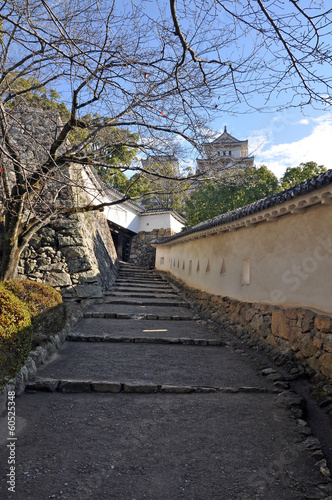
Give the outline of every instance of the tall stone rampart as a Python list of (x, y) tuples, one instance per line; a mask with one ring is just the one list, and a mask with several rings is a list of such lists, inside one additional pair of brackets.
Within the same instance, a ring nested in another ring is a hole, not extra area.
[[(37, 195), (36, 200), (42, 200), (39, 207), (34, 198), (28, 200), (25, 217), (39, 216), (38, 210), (55, 214), (50, 223), (38, 231), (21, 254), (18, 271), (18, 277), (47, 283), (59, 290), (66, 298), (79, 299), (101, 297), (104, 289), (110, 286), (115, 276), (117, 261), (117, 256), (106, 218), (101, 212), (89, 212), (66, 216), (60, 215), (56, 216), (57, 210), (90, 203), (89, 195), (84, 190), (84, 181), (81, 168), (77, 165), (67, 165), (63, 168), (57, 167), (54, 176), (46, 181), (46, 188), (42, 192), (42, 198)], [(11, 145), (19, 154), (24, 174), (27, 178), (47, 160), (50, 146), (61, 130), (62, 124), (58, 112), (35, 109), (18, 108), (9, 112), (8, 119), (9, 134)], [(6, 155), (2, 160), (10, 185), (15, 182), (13, 166)], [(60, 155), (71, 145), (64, 143), (60, 149)], [(1, 244), (1, 226), (0, 228), (0, 246)]]
[(71, 299), (97, 298), (102, 296), (102, 292), (109, 287), (115, 277), (117, 257), (112, 238), (110, 234), (106, 218), (100, 212), (90, 213), (84, 214), (78, 214), (65, 218), (58, 219), (42, 229), (34, 236), (29, 245), (22, 254), (19, 269), (19, 277), (44, 282), (59, 290), (65, 298)]

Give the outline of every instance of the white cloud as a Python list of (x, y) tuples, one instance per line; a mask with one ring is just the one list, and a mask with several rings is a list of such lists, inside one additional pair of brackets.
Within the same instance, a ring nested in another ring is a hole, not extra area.
[(298, 124), (305, 125), (309, 125), (310, 122), (309, 119), (305, 118), (306, 119), (301, 119), (301, 120), (296, 123)]
[(332, 137), (332, 114), (327, 114), (313, 120), (314, 124), (310, 134), (297, 141), (290, 143), (286, 143), (275, 145), (265, 148), (268, 144), (267, 142), (256, 154), (256, 165), (265, 164), (274, 172), (276, 176), (280, 178), (283, 174), (287, 167), (295, 167), (303, 162), (314, 161), (319, 164), (323, 164), (326, 168), (332, 168), (331, 154), (330, 152), (331, 148), (330, 145)]
[(269, 130), (267, 129), (263, 129), (265, 130), (257, 130), (252, 132), (248, 138), (249, 152), (249, 156), (256, 155), (260, 155), (263, 149), (268, 146), (271, 142), (271, 134)]

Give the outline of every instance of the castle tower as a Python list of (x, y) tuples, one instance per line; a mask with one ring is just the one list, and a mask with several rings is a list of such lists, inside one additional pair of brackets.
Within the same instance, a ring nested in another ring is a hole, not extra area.
[(229, 134), (225, 125), (224, 132), (212, 142), (203, 144), (207, 159), (198, 159), (196, 173), (203, 173), (212, 174), (221, 173), (228, 169), (252, 167), (254, 162), (254, 156), (248, 156), (248, 140), (240, 141)]

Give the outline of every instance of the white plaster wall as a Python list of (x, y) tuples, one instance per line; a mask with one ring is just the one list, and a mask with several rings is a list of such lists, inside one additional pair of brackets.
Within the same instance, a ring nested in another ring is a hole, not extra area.
[(177, 233), (181, 231), (184, 226), (184, 224), (176, 219), (171, 213), (170, 222), (170, 228), (171, 228), (173, 232)]
[(147, 214), (145, 215), (141, 214), (139, 222), (139, 231), (151, 231), (155, 229), (164, 229), (171, 228), (175, 232), (179, 232), (184, 225), (178, 221), (172, 214), (173, 213), (167, 213), (153, 214)]
[[(288, 214), (280, 217), (274, 222), (262, 222), (253, 227), (243, 228), (233, 231), (228, 231), (180, 243), (176, 241), (171, 245), (157, 245), (156, 269), (169, 271), (189, 285), (216, 295), (228, 296), (246, 302), (260, 302), (291, 307), (304, 307), (332, 314), (332, 205), (320, 204), (307, 208), (303, 214)], [(249, 283), (244, 283), (248, 277), (248, 267), (250, 276)]]
[(114, 205), (109, 207), (105, 207), (104, 211), (105, 215), (108, 220), (117, 224), (124, 228), (126, 228), (136, 233), (139, 231), (139, 214), (133, 209), (129, 206), (129, 207), (124, 204), (120, 204), (118, 205)]
[(241, 149), (239, 148), (240, 149), (236, 149), (232, 150), (232, 156), (236, 158), (240, 158), (241, 156)]

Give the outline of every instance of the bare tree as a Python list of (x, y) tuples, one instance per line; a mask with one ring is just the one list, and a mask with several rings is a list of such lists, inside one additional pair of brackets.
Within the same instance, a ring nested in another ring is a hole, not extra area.
[[(105, 151), (120, 145), (142, 149), (146, 152), (173, 155), (177, 146), (201, 147), (207, 125), (220, 113), (235, 112), (240, 104), (261, 109), (269, 100), (272, 106), (302, 106), (311, 102), (330, 104), (331, 82), (325, 67), (331, 64), (331, 50), (325, 39), (330, 30), (331, 10), (324, 10), (323, 2), (297, 1), (226, 0), (174, 1), (155, 3), (97, 0), (70, 0), (54, 3), (43, 0), (5, 0), (0, 9), (1, 30), (0, 123), (1, 199), (4, 229), (0, 278), (12, 278), (15, 274), (20, 254), (36, 231), (58, 214), (102, 208), (83, 204), (69, 207), (63, 194), (74, 182), (70, 172), (70, 165), (116, 167), (105, 160)], [(28, 120), (33, 98), (43, 88), (55, 88), (65, 99), (69, 112), (63, 121), (50, 111), (47, 119), (53, 123), (46, 137), (39, 125)], [(102, 133), (115, 127), (125, 129), (138, 136), (139, 140), (132, 143), (126, 134)], [(98, 134), (104, 142), (94, 140)]]

